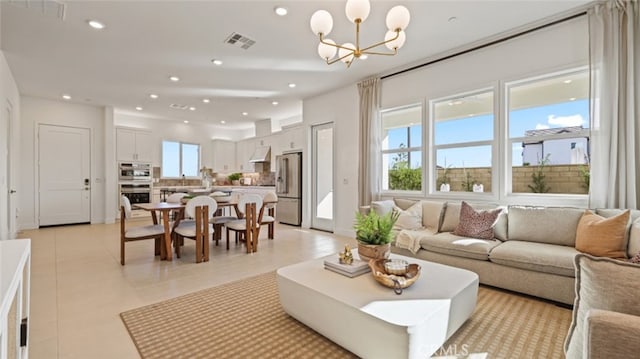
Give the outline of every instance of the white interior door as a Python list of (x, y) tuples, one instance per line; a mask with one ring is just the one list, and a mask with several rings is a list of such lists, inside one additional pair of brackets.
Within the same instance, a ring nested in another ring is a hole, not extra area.
[(10, 221), (9, 216), (9, 190), (9, 138), (9, 110), (8, 108), (0, 113), (0, 240), (9, 239), (9, 225)]
[(39, 225), (42, 226), (90, 222), (90, 195), (91, 191), (90, 170), (90, 129), (45, 125), (39, 125)]
[(334, 181), (333, 177), (333, 124), (329, 123), (312, 127), (312, 197), (313, 201), (312, 206), (312, 227), (318, 229), (333, 232), (334, 227), (333, 214), (334, 216), (333, 185)]

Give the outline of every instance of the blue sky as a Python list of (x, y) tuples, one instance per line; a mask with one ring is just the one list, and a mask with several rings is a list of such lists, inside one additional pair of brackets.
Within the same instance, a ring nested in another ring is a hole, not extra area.
[[(527, 130), (576, 126), (589, 127), (589, 101), (585, 99), (551, 105), (512, 111), (510, 115), (509, 133), (511, 138), (524, 136)], [(493, 140), (493, 115), (485, 115), (444, 121), (436, 124), (435, 129), (435, 145), (450, 144), (477, 141)], [(437, 152), (437, 165), (442, 166), (450, 166), (455, 168), (468, 167), (486, 167), (491, 166), (491, 146), (478, 146), (478, 147), (442, 149)], [(389, 131), (389, 148), (396, 148), (402, 143), (406, 146), (408, 142), (406, 128), (402, 129), (394, 129)], [(410, 128), (411, 146), (421, 146), (421, 126), (413, 126)], [(522, 160), (521, 155), (522, 149), (520, 143), (514, 143), (512, 155), (514, 165), (521, 165)], [(411, 159), (413, 169), (421, 166), (421, 157), (415, 153)]]

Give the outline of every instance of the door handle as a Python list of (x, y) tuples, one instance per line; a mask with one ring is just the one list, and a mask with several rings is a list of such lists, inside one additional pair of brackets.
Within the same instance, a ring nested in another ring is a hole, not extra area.
[(12, 189), (8, 192), (11, 194), (13, 194), (17, 192), (16, 190)]

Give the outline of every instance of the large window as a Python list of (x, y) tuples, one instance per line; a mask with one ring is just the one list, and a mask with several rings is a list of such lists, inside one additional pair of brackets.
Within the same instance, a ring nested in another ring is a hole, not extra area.
[(200, 158), (199, 160), (200, 149), (198, 144), (185, 143), (173, 141), (162, 141), (162, 177), (174, 178), (178, 178), (183, 176), (188, 177), (199, 177), (199, 168)]
[(525, 80), (507, 84), (508, 106), (508, 128), (511, 162), (511, 193), (542, 193), (587, 194), (589, 187), (589, 126), (588, 71), (566, 73)]
[(382, 113), (382, 190), (420, 191), (422, 187), (422, 117), (421, 104), (408, 107), (386, 111)]
[(446, 192), (452, 191), (483, 192), (491, 192), (493, 162), (492, 157), (494, 142), (494, 102), (493, 89), (479, 92), (437, 100), (431, 102), (431, 110), (433, 122), (433, 138), (435, 157), (435, 191)]

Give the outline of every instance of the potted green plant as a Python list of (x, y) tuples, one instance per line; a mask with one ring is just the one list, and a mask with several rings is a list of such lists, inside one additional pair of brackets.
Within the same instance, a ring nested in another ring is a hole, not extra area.
[(390, 251), (390, 244), (393, 240), (392, 231), (395, 224), (399, 216), (399, 212), (392, 211), (382, 216), (378, 215), (375, 211), (371, 211), (367, 214), (356, 212), (354, 228), (356, 232), (356, 238), (358, 242), (358, 253), (361, 258), (365, 260), (384, 258), (388, 258)]
[(240, 185), (240, 183), (239, 181), (242, 176), (242, 174), (240, 173), (232, 173), (228, 175), (228, 177), (229, 181), (234, 185)]

